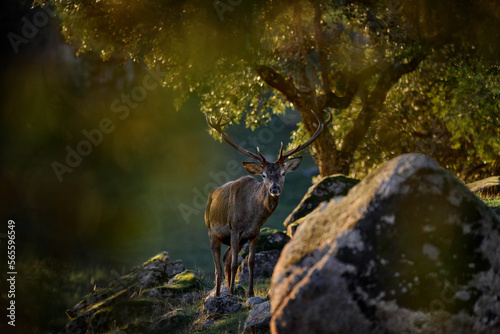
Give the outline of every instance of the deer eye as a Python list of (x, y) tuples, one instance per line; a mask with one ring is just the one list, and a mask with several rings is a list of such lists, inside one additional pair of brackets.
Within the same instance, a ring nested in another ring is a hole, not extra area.
[(265, 178), (268, 176), (266, 174), (262, 174), (262, 177)]

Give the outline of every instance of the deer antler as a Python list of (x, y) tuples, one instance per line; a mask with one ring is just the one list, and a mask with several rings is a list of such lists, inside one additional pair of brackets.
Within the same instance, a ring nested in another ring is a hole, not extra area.
[(238, 151), (258, 161), (263, 165), (267, 164), (265, 157), (261, 154), (260, 150), (257, 146), (257, 151), (259, 155), (257, 155), (243, 148), (236, 144), (223, 132), (222, 127), (229, 123), (229, 121), (225, 122), (226, 123), (221, 124), (223, 116), (220, 117), (217, 122), (213, 122), (212, 117), (207, 114), (206, 119), (208, 125), (219, 133), (224, 140), (225, 141)]
[(283, 152), (283, 143), (281, 143), (280, 153), (279, 157), (277, 161), (281, 163), (282, 163), (290, 156), (304, 149), (310, 145), (320, 134), (323, 130), (325, 126), (329, 124), (332, 120), (332, 116), (330, 111), (328, 111), (329, 117), (327, 121), (323, 123), (316, 113), (312, 110), (311, 111), (311, 112), (315, 117), (318, 122), (318, 127), (314, 134), (309, 138), (309, 140), (293, 149), (284, 153)]

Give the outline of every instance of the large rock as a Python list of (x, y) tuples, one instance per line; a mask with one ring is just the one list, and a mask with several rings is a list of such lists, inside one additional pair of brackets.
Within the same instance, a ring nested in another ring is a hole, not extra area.
[(323, 202), (327, 202), (334, 198), (339, 198), (347, 195), (348, 191), (353, 187), (360, 182), (359, 180), (347, 177), (344, 175), (339, 174), (335, 175), (324, 177), (311, 186), (299, 204), (287, 218), (285, 219), (284, 224), (287, 229), (289, 237), (294, 234), (297, 227), (301, 223), (301, 219), (313, 211)]
[(271, 331), (275, 333), (500, 333), (500, 255), (499, 218), (463, 184), (447, 171), (441, 169), (433, 159), (417, 154), (409, 154), (391, 160), (369, 175), (340, 202), (330, 202), (325, 208), (307, 216), (294, 237), (285, 247), (273, 274), (270, 295), (272, 310)]
[(480, 195), (485, 196), (496, 196), (500, 195), (500, 176), (494, 176), (482, 180), (467, 184), (467, 187), (473, 192)]
[(259, 334), (264, 333), (268, 333), (270, 328), (269, 327), (270, 322), (271, 318), (271, 311), (270, 300), (265, 302), (261, 303), (254, 306), (244, 324), (244, 333)]
[(192, 299), (198, 297), (199, 293), (198, 291), (202, 289), (202, 285), (199, 279), (193, 271), (186, 270), (181, 273), (177, 274), (169, 280), (166, 284), (143, 290), (141, 290), (140, 294), (142, 297), (153, 298), (165, 298), (182, 296), (182, 299)]

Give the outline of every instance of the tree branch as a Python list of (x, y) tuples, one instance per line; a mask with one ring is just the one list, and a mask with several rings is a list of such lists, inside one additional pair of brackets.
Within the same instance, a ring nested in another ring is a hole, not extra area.
[(299, 109), (301, 109), (306, 106), (306, 100), (299, 90), (295, 86), (294, 81), (290, 78), (286, 78), (282, 75), (271, 68), (265, 65), (256, 65), (255, 68), (256, 71), (263, 81), (271, 87), (279, 91), (292, 103)]
[(323, 108), (328, 107), (336, 109), (345, 109), (351, 104), (352, 100), (358, 91), (361, 82), (368, 80), (368, 78), (380, 72), (380, 66), (374, 65), (365, 69), (358, 74), (350, 75), (349, 76), (347, 83), (344, 96), (339, 96), (332, 91), (328, 91), (323, 95), (319, 97), (322, 102)]

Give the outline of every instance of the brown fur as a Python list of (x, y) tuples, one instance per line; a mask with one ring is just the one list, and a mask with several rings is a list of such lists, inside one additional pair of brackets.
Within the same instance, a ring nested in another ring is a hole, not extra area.
[[(234, 283), (238, 263), (237, 258), (243, 244), (249, 241), (249, 257), (248, 261), (249, 273), (249, 288), (248, 295), (253, 297), (253, 273), (256, 243), (257, 243), (261, 227), (275, 210), (279, 201), (279, 196), (283, 187), (286, 172), (295, 170), (299, 165), (302, 158), (298, 157), (290, 160), (282, 164), (278, 162), (268, 163), (263, 167), (255, 163), (244, 163), (244, 167), (251, 173), (263, 175), (264, 181), (260, 183), (253, 176), (246, 176), (227, 183), (212, 191), (209, 196), (205, 213), (205, 222), (208, 229), (211, 250), (215, 266), (216, 282), (216, 295), (220, 296), (220, 288), (222, 281), (222, 268), (220, 260), (221, 244), (225, 244), (230, 246), (223, 256), (224, 267), (230, 293), (234, 294)], [(280, 192), (272, 194), (271, 187), (278, 187)]]

